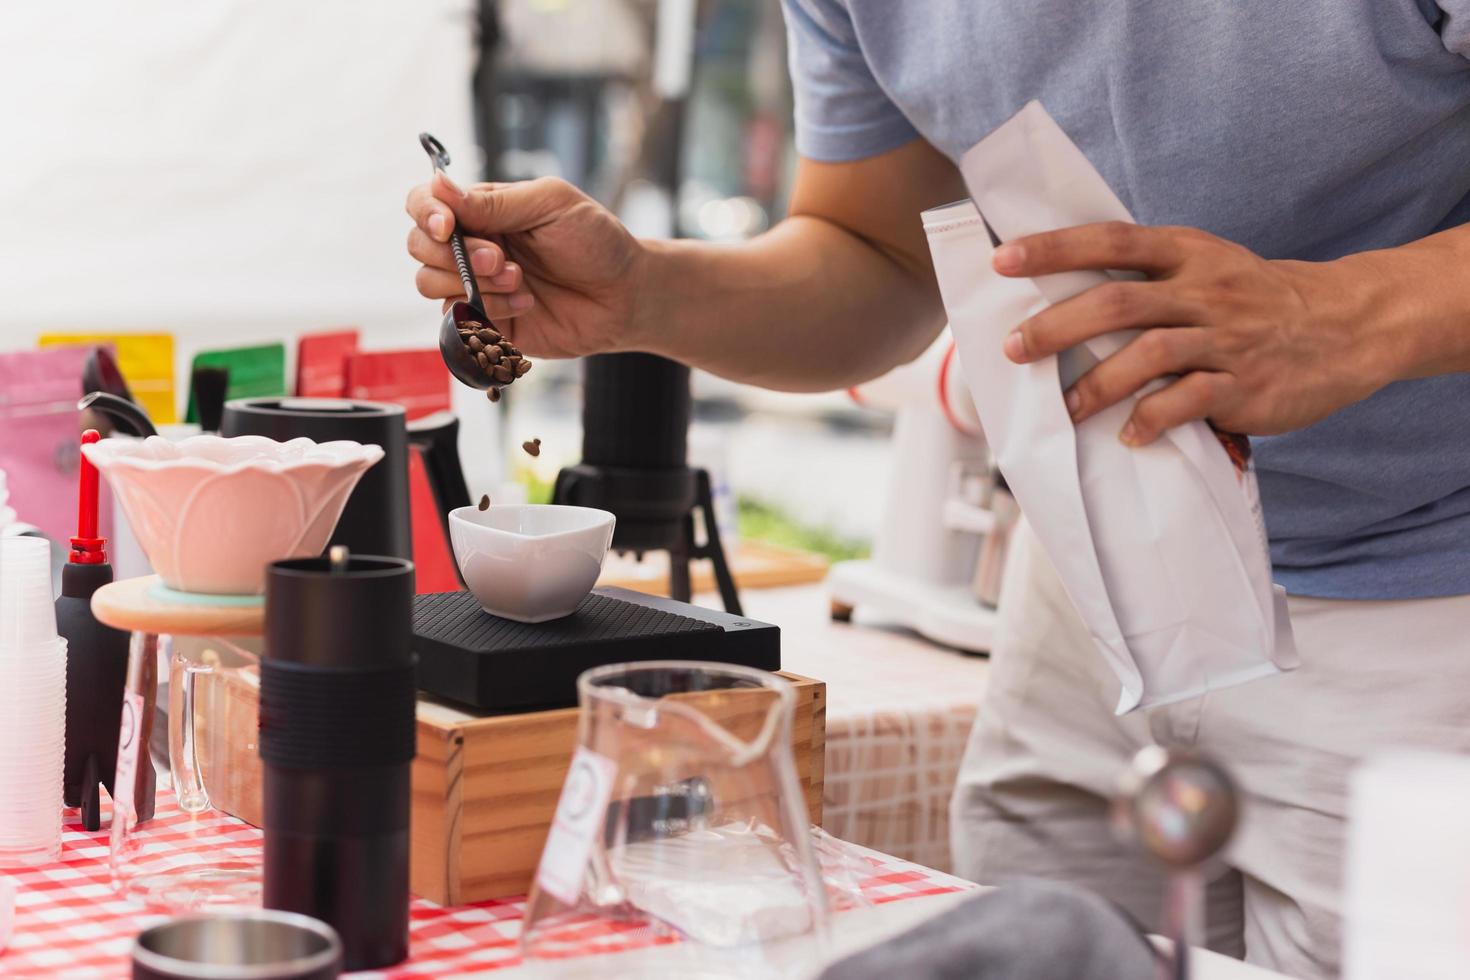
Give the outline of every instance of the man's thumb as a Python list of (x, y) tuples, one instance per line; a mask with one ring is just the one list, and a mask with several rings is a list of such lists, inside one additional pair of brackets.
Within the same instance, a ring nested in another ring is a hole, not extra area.
[(464, 192), (441, 174), (436, 177), (432, 188), (434, 196), (450, 206), (462, 231), (476, 236), (526, 231), (551, 220), (565, 204), (565, 191), (571, 187), (562, 180), (546, 178), (510, 183), (480, 185)]

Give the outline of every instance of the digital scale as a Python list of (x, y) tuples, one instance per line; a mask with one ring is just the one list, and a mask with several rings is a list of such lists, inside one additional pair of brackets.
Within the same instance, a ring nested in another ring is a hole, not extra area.
[(740, 616), (620, 588), (596, 588), (571, 616), (539, 624), (522, 624), (487, 614), (468, 591), (420, 595), (415, 600), (413, 629), (419, 662), (418, 687), (427, 693), (492, 713), (575, 706), (577, 702), (576, 679), (585, 670), (610, 663), (679, 660), (732, 663), (776, 672), (781, 667), (779, 627)]

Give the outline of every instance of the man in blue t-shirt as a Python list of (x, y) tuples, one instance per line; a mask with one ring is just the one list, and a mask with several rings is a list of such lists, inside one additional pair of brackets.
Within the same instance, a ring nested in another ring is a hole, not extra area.
[(1253, 436), (1276, 577), (1287, 587), (1303, 666), (1296, 672), (1146, 714), (1113, 719), (1106, 674), (1044, 558), (1024, 539), (1011, 565), (989, 692), (955, 802), (955, 850), (961, 873), (992, 882), (1015, 872), (1075, 878), (1153, 920), (1159, 883), (1110, 840), (1104, 821), (1111, 782), (1134, 749), (1150, 741), (1197, 746), (1231, 764), (1247, 794), (1247, 822), (1209, 895), (1211, 945), (1305, 978), (1335, 974), (1340, 940), (1341, 849), (1347, 773), (1367, 753), (1396, 744), (1470, 750), (1470, 493), (1470, 102), (1470, 0), (1237, 0), (1227, 3), (924, 0), (786, 0), (800, 157), (789, 218), (741, 246), (637, 240), (580, 191), (553, 179), (461, 190), (442, 178), (409, 194), (419, 291), (442, 300), (462, 292), (446, 240), (453, 222), (464, 227), (491, 316), (506, 319), (523, 350), (546, 357), (630, 349), (656, 352), (738, 380), (788, 390), (834, 389), (874, 377), (922, 352), (945, 322), (919, 220), (921, 210), (966, 196), (954, 161), (1029, 100), (1039, 98), (1138, 218), (1139, 226), (1086, 226), (1014, 241), (996, 252), (996, 271), (1021, 277), (1079, 268), (1138, 270), (1148, 279), (1079, 295), (1024, 322), (996, 355), (1026, 362), (1110, 329), (1142, 328), (1139, 338), (1076, 383), (1067, 402), (1079, 420), (1168, 375), (1178, 379), (1139, 401), (1121, 440), (1143, 446), (1168, 427), (1198, 417)]

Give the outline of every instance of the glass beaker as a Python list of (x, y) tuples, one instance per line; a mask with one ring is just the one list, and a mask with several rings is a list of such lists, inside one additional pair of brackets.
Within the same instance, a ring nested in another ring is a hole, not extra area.
[(579, 677), (579, 738), (528, 903), (521, 952), (544, 975), (584, 975), (590, 936), (611, 937), (616, 948), (643, 948), (642, 952), (597, 961), (598, 976), (739, 977), (792, 974), (816, 962), (826, 931), (829, 904), (812, 846), (808, 814), (794, 764), (791, 735), (796, 696), (792, 685), (774, 674), (740, 666), (693, 662), (652, 662), (595, 668)]
[[(258, 724), (259, 656), (239, 642), (217, 637), (183, 637), (135, 632), (131, 641), (110, 833), (110, 872), (119, 894), (170, 913), (260, 906), (262, 851), (257, 833), (242, 833), (241, 819), (259, 825), (261, 770), (256, 743)], [(160, 661), (168, 665), (167, 693), (155, 711), (151, 679)], [(156, 812), (150, 813), (137, 786), (154, 773), (159, 790)], [(151, 737), (157, 723), (166, 723), (167, 739)]]

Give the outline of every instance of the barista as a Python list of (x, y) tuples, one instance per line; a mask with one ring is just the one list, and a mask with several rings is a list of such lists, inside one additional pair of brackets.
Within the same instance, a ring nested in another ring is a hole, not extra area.
[(1104, 819), (1111, 782), (1135, 747), (1150, 741), (1201, 747), (1229, 764), (1244, 785), (1249, 815), (1225, 872), (1210, 885), (1210, 945), (1302, 978), (1335, 975), (1340, 943), (1341, 855), (1349, 769), (1367, 753), (1391, 745), (1470, 749), (1470, 416), (1470, 0), (1344, 0), (1304, 3), (897, 3), (887, 0), (786, 0), (800, 157), (789, 218), (745, 245), (638, 240), (580, 190), (554, 179), (460, 189), (441, 177), (408, 195), (419, 291), (447, 301), (462, 291), (446, 241), (455, 223), (465, 231), (488, 310), (532, 357), (651, 350), (738, 381), (789, 390), (837, 389), (877, 376), (923, 351), (945, 322), (918, 213), (964, 196), (956, 159), (1030, 99), (1039, 98), (1117, 192), (1141, 224), (1085, 226), (1017, 240), (996, 251), (997, 272), (1026, 277), (1073, 269), (1135, 269), (1144, 279), (1100, 286), (1025, 321), (996, 354), (1024, 363), (1115, 328), (1143, 331), (1066, 393), (1074, 419), (1086, 418), (1158, 378), (1174, 379), (1140, 401), (1118, 438), (1141, 448), (1169, 427), (1199, 417), (1253, 436), (1276, 579), (1289, 589), (1301, 669), (1149, 713), (1113, 718), (1116, 693), (1040, 549), (1023, 542), (1012, 564), (991, 680), (954, 806), (958, 870), (982, 882), (1032, 873), (1079, 881), (1153, 920), (1159, 885), (1112, 841)]

